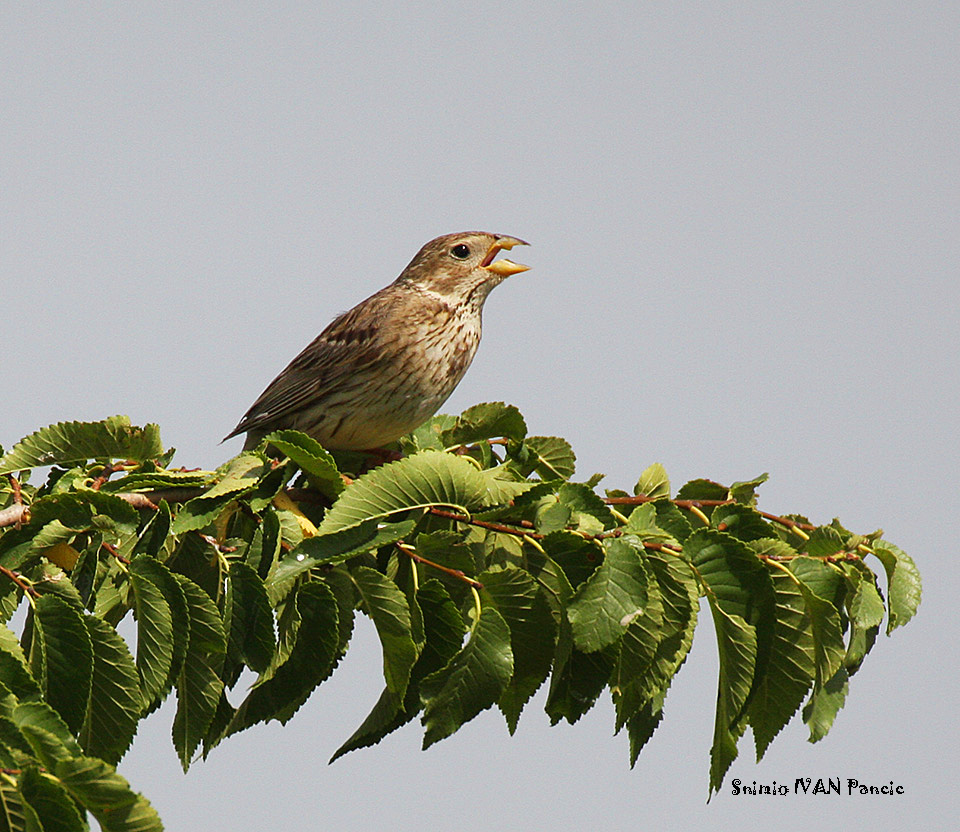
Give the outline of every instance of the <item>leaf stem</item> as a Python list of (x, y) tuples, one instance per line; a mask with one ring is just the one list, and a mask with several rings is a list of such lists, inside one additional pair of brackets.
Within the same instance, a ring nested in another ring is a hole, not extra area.
[(416, 563), (420, 563), (444, 573), (467, 584), (474, 591), (483, 588), (483, 584), (469, 577), (461, 570), (453, 569), (430, 560), (418, 554), (414, 547), (401, 541), (396, 544), (398, 549), (402, 551)]

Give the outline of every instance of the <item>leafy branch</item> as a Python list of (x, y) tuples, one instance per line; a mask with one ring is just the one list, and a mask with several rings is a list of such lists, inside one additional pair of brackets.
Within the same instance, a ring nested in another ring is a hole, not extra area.
[[(54, 812), (82, 830), (81, 808), (95, 815), (104, 829), (160, 829), (155, 812), (114, 772), (143, 718), (175, 694), (174, 747), (185, 770), (237, 732), (273, 719), (285, 724), (346, 656), (358, 611), (374, 622), (383, 653), (383, 690), (367, 717), (333, 757), (368, 746), (420, 716), (425, 748), (447, 737), (483, 710), (497, 705), (511, 734), (533, 693), (547, 683), (546, 710), (551, 722), (576, 722), (608, 690), (633, 763), (662, 720), (666, 694), (692, 645), (702, 598), (714, 621), (720, 673), (709, 775), (710, 791), (718, 790), (749, 725), (758, 758), (799, 710), (814, 742), (828, 733), (885, 619), (887, 635), (913, 618), (920, 600), (921, 579), (912, 559), (878, 532), (863, 535), (796, 515), (761, 511), (756, 496), (766, 476), (725, 486), (702, 478), (673, 491), (661, 465), (646, 468), (632, 491), (597, 492), (598, 478), (576, 483), (574, 451), (559, 437), (530, 436), (516, 407), (485, 403), (456, 416), (438, 416), (402, 440), (394, 460), (369, 468), (361, 456), (332, 454), (295, 430), (278, 432), (212, 471), (172, 468), (155, 426), (136, 428), (121, 416), (94, 423), (61, 423), (30, 434), (0, 459), (0, 610), (8, 626), (0, 628), (0, 812), (11, 829), (34, 828)], [(126, 645), (115, 626), (132, 612), (136, 644)], [(245, 668), (258, 676), (245, 696), (234, 691)], [(8, 625), (26, 598), (19, 634)], [(40, 485), (29, 482), (33, 469), (49, 467)]]

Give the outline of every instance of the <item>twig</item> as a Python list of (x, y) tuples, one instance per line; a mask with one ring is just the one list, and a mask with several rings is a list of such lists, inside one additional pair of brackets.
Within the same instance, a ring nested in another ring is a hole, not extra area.
[(0, 528), (20, 523), (29, 513), (29, 509), (26, 505), (20, 504), (14, 504), (4, 509), (0, 510)]
[(107, 552), (120, 562), (124, 564), (129, 565), (131, 561), (125, 557), (119, 554), (118, 549), (113, 545), (102, 541), (101, 545)]
[[(706, 507), (714, 507), (735, 504), (736, 500), (730, 499), (721, 500), (715, 499), (688, 500), (686, 499), (674, 500), (669, 501), (680, 508), (692, 511)], [(763, 518), (789, 528), (811, 531), (817, 527), (812, 524), (799, 522), (792, 519), (755, 509)], [(642, 494), (631, 497), (610, 497), (604, 498), (604, 502), (609, 505), (638, 505), (654, 501), (663, 498), (653, 498)]]
[(23, 580), (22, 576), (6, 567), (0, 565), (0, 573), (7, 577), (18, 587), (24, 592), (35, 598), (40, 597), (40, 593), (30, 585)]
[(444, 566), (419, 555), (413, 547), (402, 542), (397, 542), (396, 547), (415, 562), (433, 568), (461, 581), (476, 590), (483, 589), (483, 584), (467, 576), (463, 571)]

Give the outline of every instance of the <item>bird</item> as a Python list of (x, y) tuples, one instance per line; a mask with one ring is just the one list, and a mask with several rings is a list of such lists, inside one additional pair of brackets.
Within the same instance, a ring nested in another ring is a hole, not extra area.
[(333, 320), (264, 390), (225, 440), (246, 432), (244, 450), (255, 449), (270, 431), (295, 428), (314, 438), (328, 451), (370, 451), (381, 449), (417, 428), (437, 412), (464, 376), (473, 359), (481, 339), (482, 310), (490, 291), (508, 277), (530, 268), (496, 256), (502, 251), (528, 243), (512, 236), (473, 231), (442, 235), (425, 244), (394, 281)]

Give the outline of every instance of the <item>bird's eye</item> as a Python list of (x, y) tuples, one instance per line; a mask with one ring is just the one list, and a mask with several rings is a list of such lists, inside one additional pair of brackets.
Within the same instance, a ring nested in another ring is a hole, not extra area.
[(454, 245), (450, 252), (452, 256), (458, 259), (463, 260), (467, 259), (470, 255), (470, 248), (465, 244), (460, 244)]

